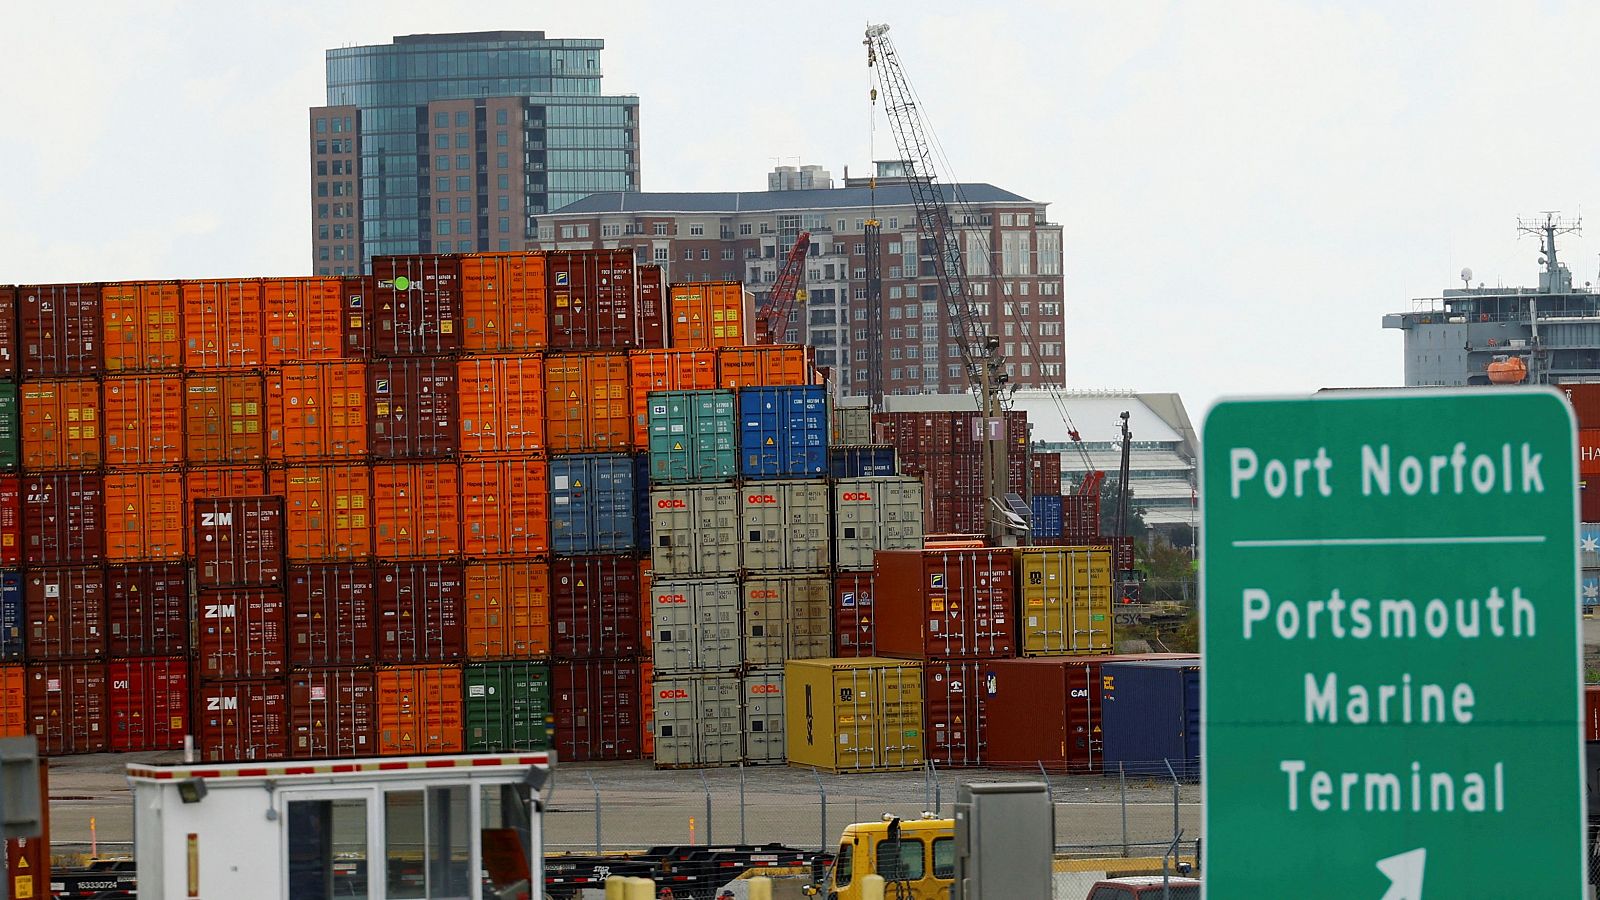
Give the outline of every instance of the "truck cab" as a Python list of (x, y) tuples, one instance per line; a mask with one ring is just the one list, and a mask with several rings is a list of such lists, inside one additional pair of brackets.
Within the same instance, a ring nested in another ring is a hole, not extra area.
[(949, 896), (955, 868), (954, 820), (927, 817), (905, 821), (886, 815), (882, 821), (852, 824), (844, 829), (836, 858), (817, 892), (830, 900), (857, 900), (861, 895), (861, 880), (866, 875), (879, 874), (889, 886), (897, 882), (907, 885), (909, 893), (895, 894), (892, 886), (887, 892), (889, 896), (909, 897), (913, 900), (946, 900)]

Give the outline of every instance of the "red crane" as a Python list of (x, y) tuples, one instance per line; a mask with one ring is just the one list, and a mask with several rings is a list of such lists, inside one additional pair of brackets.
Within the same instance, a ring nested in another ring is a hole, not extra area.
[(794, 309), (809, 246), (809, 232), (801, 231), (778, 273), (765, 305), (758, 317), (757, 342), (763, 344), (773, 344), (782, 342)]

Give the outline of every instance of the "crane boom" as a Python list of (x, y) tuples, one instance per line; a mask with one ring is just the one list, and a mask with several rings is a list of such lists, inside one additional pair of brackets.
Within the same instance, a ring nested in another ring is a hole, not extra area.
[[(928, 133), (895, 49), (887, 34), (890, 26), (882, 24), (869, 26), (865, 33), (869, 67), (874, 69), (883, 96), (885, 112), (894, 135), (915, 207), (919, 245), (919, 260), (931, 261), (933, 273), (944, 296), (948, 319), (954, 327), (952, 334), (983, 417), (982, 472), (984, 483), (986, 534), (996, 544), (1012, 544), (1021, 529), (1007, 497), (1008, 449), (1005, 416), (1008, 396), (1003, 389), (1008, 378), (998, 351), (999, 343), (978, 314), (961, 248), (962, 227), (978, 223), (976, 216), (964, 216), (958, 224), (951, 212), (951, 203), (961, 204), (954, 186), (948, 190), (938, 182)], [(924, 331), (925, 357), (941, 360), (939, 334), (931, 342)]]
[(808, 249), (810, 234), (806, 231), (801, 231), (778, 273), (761, 316), (757, 333), (758, 342), (769, 344), (781, 343), (794, 309)]

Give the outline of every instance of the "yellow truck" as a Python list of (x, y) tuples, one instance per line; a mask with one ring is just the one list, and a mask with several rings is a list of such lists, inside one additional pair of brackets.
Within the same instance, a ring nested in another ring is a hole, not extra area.
[(948, 900), (955, 869), (954, 819), (925, 816), (921, 819), (904, 821), (894, 816), (885, 816), (882, 821), (851, 824), (845, 827), (833, 865), (818, 877), (805, 893), (812, 896), (821, 895), (828, 900), (860, 900), (862, 879), (869, 874), (881, 875), (885, 883), (884, 897), (896, 900)]

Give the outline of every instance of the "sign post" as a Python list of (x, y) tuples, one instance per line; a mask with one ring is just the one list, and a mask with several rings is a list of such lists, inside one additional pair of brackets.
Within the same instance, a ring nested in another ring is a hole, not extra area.
[(1583, 878), (1583, 809), (1575, 433), (1571, 413), (1557, 394), (1544, 388), (1442, 392), (1371, 392), (1302, 399), (1224, 402), (1208, 415), (1203, 441), (1205, 882), (1208, 897), (1280, 896), (1337, 900), (1581, 895)]

